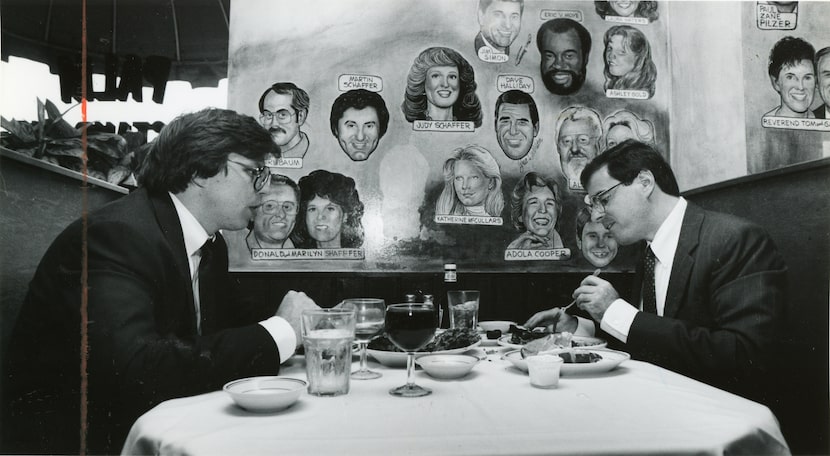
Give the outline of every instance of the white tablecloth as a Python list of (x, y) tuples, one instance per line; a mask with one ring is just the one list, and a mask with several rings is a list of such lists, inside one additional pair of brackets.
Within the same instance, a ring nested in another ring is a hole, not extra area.
[[(250, 413), (236, 407), (229, 396), (221, 391), (164, 402), (140, 417), (133, 426), (124, 447), (123, 454), (210, 455), (304, 454), (311, 455), (418, 455), (655, 454), (790, 454), (774, 415), (766, 407), (647, 363), (628, 360), (614, 371), (586, 377), (562, 377), (558, 389), (543, 390), (530, 386), (528, 375), (491, 353), (486, 361), (480, 361), (471, 374), (460, 380), (435, 380), (419, 369), (415, 374), (416, 383), (432, 389), (434, 394), (419, 398), (390, 397), (388, 390), (405, 382), (406, 369), (390, 369), (370, 361), (370, 367), (383, 373), (382, 379), (351, 382), (350, 394), (337, 397), (316, 397), (304, 393), (292, 408), (271, 414)], [(303, 358), (294, 358), (284, 363), (281, 375), (305, 379)]]

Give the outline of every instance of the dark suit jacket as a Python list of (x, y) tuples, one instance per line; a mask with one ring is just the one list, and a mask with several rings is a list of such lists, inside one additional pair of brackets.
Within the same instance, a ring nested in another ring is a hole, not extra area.
[[(218, 236), (213, 276), (201, 278), (203, 285), (212, 286), (214, 292), (202, 297), (202, 335), (197, 335), (191, 281), (182, 231), (169, 195), (153, 196), (141, 189), (88, 215), (86, 240), (81, 219), (73, 223), (60, 234), (46, 252), (31, 283), (14, 329), (4, 370), (4, 450), (15, 452), (53, 452), (78, 453), (82, 417), (79, 403), (85, 401), (88, 450), (93, 453), (119, 453), (131, 424), (139, 415), (164, 400), (220, 389), (225, 382), (241, 377), (277, 373), (280, 362), (278, 350), (269, 333), (257, 323), (273, 314), (273, 309), (260, 309), (252, 302), (240, 300), (227, 272), (227, 254), (223, 240)], [(85, 318), (88, 330), (87, 349), (81, 350), (81, 325)], [(88, 373), (88, 387), (84, 388), (79, 379), (82, 368)], [(85, 273), (88, 278), (88, 289), (80, 287)], [(87, 240), (87, 257), (83, 257), (83, 241)], [(86, 315), (82, 313), (83, 298), (87, 298)], [(88, 360), (84, 360), (80, 353), (88, 353)]]
[[(488, 46), (483, 37), (483, 35), (480, 31), (476, 36), (474, 40), (474, 44), (476, 55), (478, 55), (478, 51), (484, 46)], [(504, 49), (503, 51), (499, 49), (494, 46), (489, 46), (494, 49), (494, 51), (503, 53), (509, 56), (510, 52), (509, 46)]]
[(826, 112), (824, 103), (823, 104), (813, 111), (815, 118), (820, 119), (825, 119), (825, 112)]
[[(786, 266), (769, 236), (759, 227), (736, 217), (704, 210), (690, 203), (684, 217), (668, 286), (664, 315), (639, 312), (633, 321), (627, 341), (621, 348), (631, 354), (632, 358), (653, 363), (724, 389), (764, 402), (772, 385), (763, 383), (770, 379), (777, 349), (782, 344), (787, 302)], [(631, 302), (640, 303), (641, 265), (638, 270)]]

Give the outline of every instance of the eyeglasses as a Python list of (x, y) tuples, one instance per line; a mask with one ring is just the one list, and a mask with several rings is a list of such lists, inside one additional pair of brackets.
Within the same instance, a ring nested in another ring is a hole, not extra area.
[(558, 141), (561, 146), (570, 148), (576, 140), (577, 145), (581, 147), (589, 146), (596, 137), (594, 136), (583, 134), (573, 136), (566, 136), (560, 137)]
[(600, 192), (593, 196), (587, 195), (585, 196), (584, 201), (585, 203), (594, 209), (604, 211), (606, 206), (610, 200), (610, 192), (611, 192), (618, 187), (624, 183), (619, 181), (619, 183), (605, 190)]
[(260, 121), (264, 123), (271, 123), (275, 120), (281, 124), (285, 124), (290, 122), (293, 118), (295, 113), (292, 112), (287, 109), (281, 109), (275, 112), (271, 112), (267, 110), (263, 110), (260, 116)]
[(291, 201), (280, 201), (270, 200), (265, 202), (260, 206), (263, 213), (271, 215), (276, 215), (280, 209), (287, 215), (296, 215), (298, 211), (298, 207), (296, 203)]
[(257, 191), (261, 190), (270, 178), (270, 174), (266, 166), (256, 167), (257, 168), (251, 167), (243, 163), (228, 159), (228, 163), (229, 162), (236, 164), (242, 167), (245, 171), (251, 175), (254, 189)]

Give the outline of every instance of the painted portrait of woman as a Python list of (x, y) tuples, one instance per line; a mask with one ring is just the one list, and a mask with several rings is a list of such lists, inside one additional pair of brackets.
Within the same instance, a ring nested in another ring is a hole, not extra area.
[(651, 46), (643, 33), (634, 27), (623, 25), (610, 27), (604, 36), (605, 56), (605, 90), (635, 90), (646, 91), (650, 99), (654, 94), (657, 71), (651, 55)]
[(472, 121), (477, 129), (482, 122), (481, 104), (477, 95), (474, 69), (462, 55), (453, 49), (442, 47), (430, 47), (421, 52), (414, 61), (408, 74), (404, 101), (401, 108), (406, 119), (410, 122), (417, 120), (448, 121)]
[(513, 225), (521, 234), (508, 245), (507, 249), (540, 250), (563, 248), (563, 243), (559, 232), (559, 219), (562, 209), (561, 195), (557, 185), (553, 180), (549, 180), (534, 172), (529, 172), (517, 183), (511, 195), (511, 217)]
[(622, 109), (603, 119), (603, 130), (605, 133), (602, 139), (602, 146), (604, 151), (628, 139), (633, 139), (646, 144), (654, 145), (655, 137), (654, 125), (651, 121), (639, 118), (637, 115), (630, 111)]
[(455, 150), (443, 166), (444, 188), (437, 201), (435, 211), (436, 215), (457, 215), (491, 217), (499, 217), (504, 207), (504, 198), (502, 192), (502, 182), (500, 169), (496, 161), (488, 150), (478, 145), (469, 145)]
[(362, 224), (364, 205), (360, 200), (354, 179), (341, 174), (322, 170), (316, 170), (301, 178), (298, 183), (301, 197), (298, 218), (295, 229), (298, 240), (298, 247), (312, 249), (347, 248), (361, 247), (364, 240), (364, 230)]
[(656, 21), (659, 17), (657, 1), (616, 0), (610, 1), (595, 1), (595, 8), (598, 15), (604, 19), (608, 16), (627, 17), (638, 17), (647, 19), (650, 23)]

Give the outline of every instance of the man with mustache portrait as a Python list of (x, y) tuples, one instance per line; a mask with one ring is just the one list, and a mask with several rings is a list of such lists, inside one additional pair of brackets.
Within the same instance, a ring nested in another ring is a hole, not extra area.
[[(304, 158), (309, 146), (309, 140), (306, 134), (300, 130), (307, 117), (310, 101), (307, 92), (290, 82), (278, 82), (269, 87), (261, 96), (258, 103), (260, 114), (260, 124), (270, 132), (273, 140), (280, 148), (282, 158)], [(273, 165), (276, 157), (269, 157), (265, 162), (269, 165)]]
[(537, 46), (542, 57), (540, 67), (542, 80), (547, 90), (556, 95), (570, 95), (580, 90), (586, 78), (586, 71), (591, 45), (591, 36), (587, 29), (577, 22), (567, 18), (558, 18), (547, 21), (540, 26), (537, 35)]
[(599, 114), (593, 109), (580, 106), (571, 106), (561, 112), (556, 122), (555, 133), (556, 142), (562, 171), (568, 182), (568, 188), (572, 190), (581, 190), (580, 176), (585, 166), (600, 152), (600, 141), (602, 137), (602, 124)]

